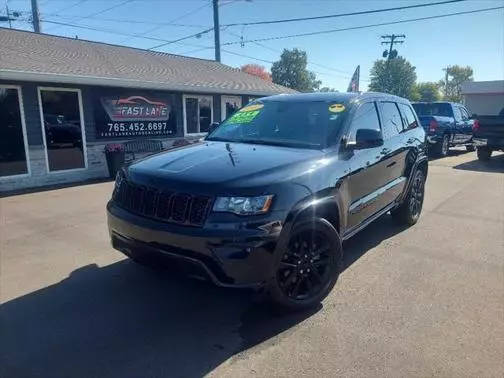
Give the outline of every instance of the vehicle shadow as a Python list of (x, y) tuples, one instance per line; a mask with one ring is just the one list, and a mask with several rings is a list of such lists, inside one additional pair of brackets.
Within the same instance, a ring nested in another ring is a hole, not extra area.
[(351, 265), (367, 252), (378, 245), (383, 241), (407, 229), (408, 226), (398, 225), (389, 214), (383, 216), (379, 219), (372, 223), (363, 230), (351, 238), (344, 242), (343, 246), (344, 252), (342, 267), (343, 271), (350, 267)]
[[(173, 276), (166, 270), (154, 270), (139, 265), (129, 260), (123, 260), (107, 266), (88, 265), (74, 271), (65, 279), (52, 285), (2, 304), (0, 308), (0, 377), (198, 377), (209, 373), (226, 360), (253, 346), (257, 346), (279, 334), (288, 335), (289, 330), (321, 309), (322, 305), (310, 311), (293, 314), (281, 314), (274, 311), (259, 295), (249, 291), (217, 288), (207, 283)], [(384, 216), (345, 244), (344, 270), (371, 248), (404, 229), (394, 225), (389, 216)]]
[(55, 284), (7, 302), (0, 306), (0, 377), (198, 377), (206, 374), (230, 357), (292, 327), (318, 311), (322, 306), (309, 312), (281, 316), (273, 311), (265, 302), (259, 301), (256, 294), (248, 291), (216, 288), (204, 282), (168, 276), (166, 271), (154, 270), (140, 266), (127, 259), (107, 266), (88, 265), (72, 272), (69, 277)]
[(454, 169), (481, 172), (497, 172), (504, 173), (504, 154), (496, 155), (495, 151), (494, 154), (488, 161), (481, 161), (477, 159), (457, 165), (453, 167)]
[(448, 151), (448, 155), (444, 157), (438, 156), (431, 154), (428, 155), (428, 160), (431, 161), (441, 160), (445, 158), (452, 157), (454, 157), (470, 153), (472, 153), (468, 151), (464, 148), (458, 147), (456, 148), (452, 148)]

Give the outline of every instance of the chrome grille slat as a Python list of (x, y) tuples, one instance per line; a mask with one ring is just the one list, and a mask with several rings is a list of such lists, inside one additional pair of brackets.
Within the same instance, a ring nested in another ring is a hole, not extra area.
[(167, 191), (160, 191), (156, 189), (143, 186), (134, 185), (124, 180), (123, 180), (114, 198), (115, 202), (124, 209), (143, 216), (160, 220), (165, 222), (202, 227), (205, 221), (212, 202), (212, 197)]

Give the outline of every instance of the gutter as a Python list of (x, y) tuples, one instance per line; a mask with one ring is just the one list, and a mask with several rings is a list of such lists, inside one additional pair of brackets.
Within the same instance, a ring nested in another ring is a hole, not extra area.
[(47, 73), (29, 71), (5, 70), (0, 70), (0, 80), (10, 80), (32, 82), (54, 83), (76, 85), (86, 85), (133, 88), (140, 89), (175, 91), (187, 93), (234, 94), (239, 95), (268, 96), (282, 93), (283, 92), (229, 89), (217, 87), (213, 87), (192, 85), (181, 85), (159, 82), (130, 79), (113, 78), (94, 76), (74, 75)]

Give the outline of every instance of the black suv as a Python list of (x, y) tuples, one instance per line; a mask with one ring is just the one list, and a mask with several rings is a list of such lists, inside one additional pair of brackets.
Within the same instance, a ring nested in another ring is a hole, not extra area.
[(126, 167), (118, 174), (112, 198), (108, 205), (108, 224), (113, 247), (137, 261), (154, 256), (192, 275), (203, 276), (221, 286), (246, 287), (265, 287), (275, 302), (289, 309), (300, 309), (317, 304), (330, 292), (338, 277), (342, 255), (342, 242), (388, 211), (401, 223), (411, 225), (417, 223), (422, 207), (427, 169), (425, 133), (407, 99), (378, 93), (315, 93), (311, 94), (279, 95), (260, 99), (244, 107), (221, 124), (201, 142), (152, 156)]

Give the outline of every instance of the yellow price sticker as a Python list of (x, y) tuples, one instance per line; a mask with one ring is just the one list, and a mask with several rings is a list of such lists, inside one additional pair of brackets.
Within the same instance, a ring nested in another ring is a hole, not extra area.
[(339, 113), (344, 111), (345, 110), (345, 106), (342, 104), (333, 104), (329, 106), (328, 111), (334, 113)]
[(262, 104), (251, 104), (253, 105), (246, 106), (243, 108), (238, 111), (240, 112), (244, 112), (255, 111), (263, 108), (265, 106)]

